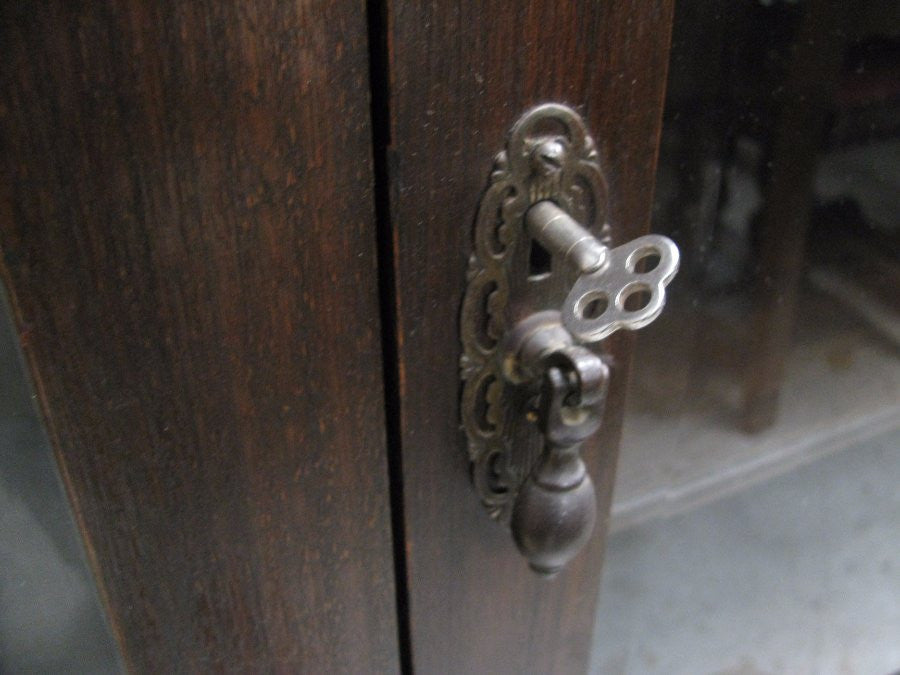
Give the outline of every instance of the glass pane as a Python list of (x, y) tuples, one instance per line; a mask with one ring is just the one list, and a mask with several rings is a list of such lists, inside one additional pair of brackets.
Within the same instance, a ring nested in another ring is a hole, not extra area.
[(83, 548), (36, 405), (23, 365), (5, 297), (0, 289), (0, 457), (0, 673), (122, 673), (115, 646), (101, 608), (95, 584), (87, 565)]
[(682, 249), (683, 265), (662, 318), (638, 334), (595, 637), (594, 673), (890, 673), (900, 671), (900, 186), (900, 2), (844, 2), (826, 0), (713, 2), (678, 0), (652, 230), (670, 235)]

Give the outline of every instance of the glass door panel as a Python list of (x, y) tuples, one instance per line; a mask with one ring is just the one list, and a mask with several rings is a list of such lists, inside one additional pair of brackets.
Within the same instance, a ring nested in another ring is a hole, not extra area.
[(673, 236), (682, 249), (684, 263), (663, 316), (637, 338), (595, 639), (595, 673), (886, 673), (900, 670), (900, 344), (900, 8), (892, 2), (837, 3), (828, 1), (711, 3), (686, 0), (677, 4), (652, 230)]
[(119, 657), (97, 594), (96, 584), (87, 564), (84, 548), (56, 464), (21, 357), (6, 298), (0, 288), (0, 456), (0, 673), (122, 673)]

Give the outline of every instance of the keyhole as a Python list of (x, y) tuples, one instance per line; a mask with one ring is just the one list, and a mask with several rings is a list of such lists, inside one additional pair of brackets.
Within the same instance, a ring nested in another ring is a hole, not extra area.
[(551, 267), (552, 257), (549, 251), (540, 244), (536, 239), (532, 239), (529, 255), (529, 279), (535, 280), (544, 278), (551, 273)]

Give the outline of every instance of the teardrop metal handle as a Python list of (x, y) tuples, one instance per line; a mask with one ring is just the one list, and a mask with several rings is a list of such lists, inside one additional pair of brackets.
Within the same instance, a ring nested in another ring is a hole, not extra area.
[(591, 535), (596, 518), (596, 498), (593, 483), (580, 454), (581, 443), (596, 431), (601, 422), (609, 374), (607, 366), (587, 349), (571, 346), (548, 357), (541, 390), (538, 425), (544, 440), (543, 450), (534, 468), (521, 487), (513, 506), (511, 528), (514, 540), (534, 571), (546, 576), (555, 575), (582, 548)]

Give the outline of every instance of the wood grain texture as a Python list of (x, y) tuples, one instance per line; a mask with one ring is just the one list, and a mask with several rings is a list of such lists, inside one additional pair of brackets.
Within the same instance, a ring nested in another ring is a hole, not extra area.
[[(496, 153), (503, 148), (507, 130), (527, 107), (552, 100), (575, 106), (587, 119), (610, 180), (611, 213), (617, 243), (635, 237), (648, 227), (673, 7), (669, 0), (634, 3), (540, 0), (528, 3), (388, 3), (391, 212), (394, 238), (404, 504), (413, 667), (417, 673), (574, 673), (587, 670), (605, 531), (604, 517), (587, 549), (557, 579), (547, 582), (530, 573), (506, 532), (487, 518), (469, 483), (464, 437), (459, 426), (458, 321), (476, 207)], [(597, 442), (585, 447), (586, 458), (598, 488), (601, 514), (608, 513), (631, 342), (628, 336), (617, 336), (608, 343), (614, 358), (613, 380), (604, 428)]]
[(64, 475), (126, 663), (136, 672), (392, 672), (398, 668), (388, 497), (371, 162), (365, 8), (363, 2), (279, 2), (269, 0), (4, 3), (0, 12), (0, 168), (0, 247), (21, 335)]

